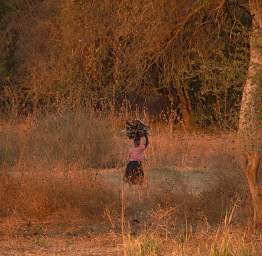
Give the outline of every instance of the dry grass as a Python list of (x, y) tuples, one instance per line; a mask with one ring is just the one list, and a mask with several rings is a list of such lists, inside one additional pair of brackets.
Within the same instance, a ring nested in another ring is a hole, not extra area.
[[(75, 237), (75, 243), (68, 246), (71, 253), (80, 243), (81, 237), (91, 236), (103, 240), (101, 236), (114, 237), (114, 245), (105, 245), (103, 250), (111, 250), (113, 255), (129, 255), (146, 256), (167, 255), (250, 256), (259, 255), (259, 236), (248, 226), (251, 211), (248, 199), (245, 181), (241, 172), (241, 159), (238, 154), (239, 147), (234, 134), (210, 135), (177, 133), (171, 133), (164, 125), (160, 130), (152, 124), (150, 144), (145, 161), (147, 181), (144, 187), (125, 188), (124, 202), (121, 202), (121, 170), (125, 167), (127, 143), (121, 132), (122, 123), (117, 119), (112, 125), (110, 120), (92, 117), (85, 114), (64, 113), (39, 119), (30, 119), (22, 123), (3, 125), (0, 134), (1, 165), (0, 186), (0, 235), (10, 237), (25, 237), (36, 251), (42, 246), (51, 252), (52, 237), (58, 238)], [(196, 183), (202, 185), (204, 190), (199, 189), (199, 193), (189, 192), (194, 178)], [(121, 215), (123, 211), (124, 226), (121, 231)], [(114, 167), (112, 171), (100, 169)], [(94, 253), (86, 255), (104, 255)]]
[(247, 228), (243, 228), (233, 227), (227, 224), (214, 229), (206, 227), (193, 234), (190, 229), (186, 234), (177, 234), (177, 235), (167, 239), (163, 237), (156, 235), (153, 236), (148, 233), (145, 233), (138, 237), (133, 237), (127, 236), (125, 247), (125, 255), (146, 256), (167, 255), (188, 256), (186, 255), (195, 256), (250, 256), (261, 255), (261, 239), (258, 234), (254, 233)]
[(151, 236), (146, 233), (136, 237), (127, 235), (124, 247), (123, 247), (120, 239), (113, 234), (109, 234), (97, 236), (93, 235), (82, 235), (74, 236), (65, 234), (62, 236), (38, 236), (6, 238), (1, 239), (0, 244), (0, 253), (3, 255), (90, 255), (111, 255), (154, 256), (158, 255), (193, 256), (257, 256), (261, 255), (261, 239), (259, 235), (250, 231), (246, 228), (240, 228), (229, 226), (213, 230), (209, 229), (204, 229), (194, 234), (189, 233), (186, 238), (181, 235), (166, 239), (157, 235)]
[(111, 189), (99, 181), (96, 181), (95, 174), (78, 171), (76, 175), (71, 169), (66, 173), (55, 170), (49, 171), (34, 170), (35, 172), (17, 174), (13, 176), (2, 175), (0, 179), (1, 186), (0, 191), (1, 213), (1, 217), (18, 217), (23, 219), (28, 222), (35, 220), (47, 220), (51, 219), (62, 223), (77, 219), (85, 218), (90, 223), (94, 220), (103, 222), (105, 206), (110, 207), (118, 198)]
[(50, 167), (56, 166), (63, 163), (64, 166), (77, 165), (82, 168), (102, 168), (115, 167), (121, 159), (122, 150), (119, 142), (113, 130), (113, 124), (100, 118), (91, 118), (88, 114), (83, 112), (80, 113), (66, 112), (62, 114), (51, 115), (43, 118), (33, 118), (24, 123), (20, 123), (16, 125), (12, 124), (8, 124), (2, 127), (0, 144), (1, 160), (0, 164), (6, 164), (11, 166), (17, 163), (28, 163)]

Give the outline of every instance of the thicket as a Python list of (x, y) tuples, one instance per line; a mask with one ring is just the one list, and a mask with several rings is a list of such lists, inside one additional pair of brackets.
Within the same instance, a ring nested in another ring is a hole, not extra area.
[(200, 127), (215, 126), (222, 128), (234, 128), (237, 124), (243, 84), (245, 80), (249, 62), (249, 32), (251, 24), (251, 17), (245, 1), (230, 0), (222, 1), (201, 1), (183, 0), (179, 1), (139, 0), (129, 1), (107, 0), (93, 1), (12, 0), (0, 2), (0, 86), (1, 113), (5, 116), (19, 116), (41, 111), (55, 112), (65, 105), (72, 109), (83, 107), (118, 113), (123, 106), (127, 109), (144, 108), (152, 115), (176, 124), (182, 123), (186, 128), (196, 126)]

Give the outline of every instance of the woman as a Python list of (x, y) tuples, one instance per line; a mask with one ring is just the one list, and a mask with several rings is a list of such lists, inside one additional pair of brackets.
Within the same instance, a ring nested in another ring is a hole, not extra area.
[(127, 165), (124, 180), (130, 184), (140, 184), (140, 186), (143, 182), (144, 176), (144, 174), (142, 166), (142, 161), (144, 157), (144, 152), (147, 147), (149, 144), (149, 142), (147, 134), (144, 135), (145, 139), (145, 143), (143, 146), (141, 143), (141, 137), (137, 133), (134, 139), (134, 147), (132, 147), (129, 151), (129, 161)]

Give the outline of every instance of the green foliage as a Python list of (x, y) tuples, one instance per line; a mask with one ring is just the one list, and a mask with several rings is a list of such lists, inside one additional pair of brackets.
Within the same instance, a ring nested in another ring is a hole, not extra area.
[(227, 240), (223, 240), (220, 246), (218, 247), (216, 246), (212, 247), (210, 254), (210, 256), (232, 256), (234, 255), (229, 243)]
[(253, 255), (252, 251), (248, 248), (247, 247), (235, 248), (232, 247), (230, 241), (226, 238), (224, 238), (221, 243), (222, 244), (217, 245), (217, 244), (212, 247), (210, 252), (210, 256), (232, 256), (236, 255), (243, 256), (253, 256)]
[(2, 1), (1, 0), (0, 7), (0, 30), (4, 30), (7, 24), (7, 20), (6, 18), (10, 12), (12, 12), (14, 9), (14, 7), (10, 1), (4, 1), (6, 0)]
[[(8, 25), (10, 21), (10, 17), (11, 17), (15, 10), (14, 6), (13, 1), (1, 1), (0, 4), (0, 89), (2, 86), (1, 82), (7, 77), (9, 73), (8, 70), (9, 69), (8, 65), (10, 62), (12, 58), (10, 55), (10, 50), (9, 39), (7, 35), (6, 30), (8, 30)], [(0, 95), (1, 97), (1, 93), (0, 91)]]
[(159, 254), (159, 250), (160, 252), (158, 244), (155, 240), (151, 239), (147, 239), (149, 240), (145, 240), (141, 246), (141, 256), (158, 256)]
[(136, 239), (132, 237), (129, 235), (125, 244), (125, 252), (127, 256), (158, 256), (160, 255), (160, 251), (158, 242), (154, 239), (149, 237), (140, 237)]
[(250, 249), (245, 249), (245, 248), (241, 250), (240, 255), (241, 256), (253, 256), (253, 254)]

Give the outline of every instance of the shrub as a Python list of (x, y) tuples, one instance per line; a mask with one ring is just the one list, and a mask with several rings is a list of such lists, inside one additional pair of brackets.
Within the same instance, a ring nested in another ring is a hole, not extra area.
[(13, 127), (9, 127), (0, 132), (0, 166), (5, 165), (13, 166), (19, 158), (20, 157), (21, 149), (21, 139), (20, 139), (18, 131)]
[[(111, 205), (112, 201), (117, 202), (117, 197), (111, 189), (100, 181), (94, 179), (93, 175), (89, 173), (74, 170), (74, 174), (66, 174), (61, 170), (44, 171), (38, 170), (38, 172), (25, 173), (19, 177), (8, 176), (4, 175), (0, 176), (0, 193), (1, 215), (6, 217), (15, 216), (22, 217), (26, 219), (45, 219), (52, 216), (54, 221), (64, 221), (68, 222), (76, 216), (77, 218), (94, 219), (101, 222), (104, 222), (104, 208)], [(119, 209), (116, 204), (114, 209)]]
[(101, 120), (97, 118), (91, 118), (84, 113), (66, 112), (60, 115), (51, 115), (47, 117), (36, 119), (33, 126), (29, 131), (26, 140), (26, 144), (24, 158), (29, 161), (44, 164), (48, 166), (54, 166), (58, 163), (61, 163), (66, 166), (77, 164), (83, 168), (104, 168), (116, 166), (120, 160), (118, 143), (112, 125), (105, 120)]
[(160, 252), (158, 243), (154, 238), (146, 236), (142, 236), (136, 239), (132, 237), (129, 235), (127, 237), (124, 249), (125, 251), (125, 255), (130, 256), (156, 256), (160, 255)]

